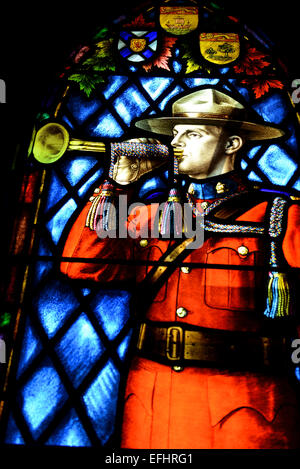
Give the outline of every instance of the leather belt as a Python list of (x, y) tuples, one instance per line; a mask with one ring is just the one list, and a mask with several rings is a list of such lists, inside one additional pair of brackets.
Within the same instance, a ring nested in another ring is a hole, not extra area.
[(150, 323), (142, 323), (140, 327), (137, 349), (139, 354), (144, 357), (168, 365), (197, 366), (222, 368), (256, 370), (268, 367), (278, 371), (287, 369), (288, 360), (288, 353), (290, 356), (290, 341), (285, 337), (278, 336), (272, 337), (265, 337), (259, 336), (255, 333), (220, 330), (196, 327), (183, 323), (161, 323), (157, 325)]

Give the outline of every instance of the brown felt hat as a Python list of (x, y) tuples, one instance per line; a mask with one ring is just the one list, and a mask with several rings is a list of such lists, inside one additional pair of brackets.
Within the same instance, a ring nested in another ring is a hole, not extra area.
[(213, 88), (207, 88), (188, 94), (174, 102), (172, 108), (172, 117), (164, 117), (144, 119), (136, 122), (136, 127), (156, 134), (173, 135), (172, 131), (175, 125), (182, 124), (206, 125), (223, 126), (228, 128), (242, 131), (245, 136), (250, 140), (264, 140), (282, 137), (285, 133), (284, 131), (271, 125), (251, 121), (247, 119), (247, 115), (245, 107), (240, 103), (231, 97)]

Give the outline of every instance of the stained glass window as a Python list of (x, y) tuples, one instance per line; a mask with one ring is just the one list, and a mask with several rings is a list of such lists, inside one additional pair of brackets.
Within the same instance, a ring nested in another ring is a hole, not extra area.
[[(5, 311), (1, 314), (1, 323), (8, 346), (8, 363), (2, 380), (3, 400), (1, 405), (2, 421), (2, 442), (21, 446), (33, 444), (64, 446), (107, 446), (116, 441), (120, 422), (118, 396), (125, 376), (132, 329), (130, 314), (131, 288), (112, 285), (107, 288), (81, 281), (70, 281), (59, 272), (59, 261), (68, 231), (96, 186), (104, 180), (110, 162), (109, 143), (144, 135), (132, 125), (138, 119), (154, 115), (163, 117), (176, 97), (189, 91), (210, 87), (226, 92), (239, 101), (256, 117), (286, 129), (288, 137), (281, 141), (261, 143), (247, 148), (240, 162), (243, 174), (260, 186), (299, 196), (300, 187), (298, 126), (299, 118), (291, 95), (289, 77), (280, 59), (273, 51), (273, 41), (250, 28), (237, 18), (229, 15), (214, 2), (199, 2), (195, 0), (188, 3), (197, 12), (186, 29), (179, 23), (167, 28), (157, 5), (142, 8), (139, 14), (129, 13), (127, 17), (116, 18), (111, 24), (101, 25), (92, 37), (71, 54), (71, 61), (61, 73), (49, 96), (45, 97), (35, 123), (28, 155), (24, 155), (24, 176), (10, 253), (11, 259)], [(66, 151), (56, 160), (55, 151), (39, 158), (34, 154), (34, 143), (38, 131), (53, 121), (65, 129), (63, 140), (67, 139)], [(139, 200), (146, 201), (165, 193), (168, 181), (167, 171), (140, 181), (137, 190)], [(209, 33), (220, 32), (220, 24), (226, 34), (231, 33), (238, 50), (236, 57), (228, 58), (230, 50), (222, 52), (219, 57), (205, 42)]]

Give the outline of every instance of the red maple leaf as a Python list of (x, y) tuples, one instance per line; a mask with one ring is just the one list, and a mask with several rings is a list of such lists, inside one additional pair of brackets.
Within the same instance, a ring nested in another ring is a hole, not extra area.
[(281, 89), (284, 87), (283, 83), (278, 80), (270, 78), (271, 79), (245, 79), (240, 82), (242, 83), (250, 85), (251, 85), (256, 98), (257, 99), (259, 98), (269, 91), (270, 88), (276, 88)]
[(170, 69), (168, 63), (170, 56), (171, 58), (172, 52), (171, 53), (172, 47), (173, 47), (177, 40), (177, 38), (169, 37), (165, 37), (163, 40), (162, 49), (160, 55), (153, 60), (153, 61), (148, 64), (143, 66), (143, 67), (147, 72), (151, 70), (154, 66), (165, 69), (169, 71), (170, 71)]
[(156, 23), (152, 22), (147, 23), (143, 15), (144, 14), (141, 14), (138, 16), (131, 22), (123, 25), (123, 27), (141, 26), (150, 28), (154, 28)]
[(246, 55), (243, 60), (234, 66), (235, 73), (245, 73), (248, 75), (258, 75), (262, 73), (262, 69), (266, 67), (271, 64), (267, 60), (263, 60), (267, 57), (267, 55), (259, 51), (253, 47), (248, 46)]
[(74, 63), (79, 63), (83, 56), (88, 52), (89, 52), (90, 48), (89, 46), (83, 46), (76, 54), (73, 59)]

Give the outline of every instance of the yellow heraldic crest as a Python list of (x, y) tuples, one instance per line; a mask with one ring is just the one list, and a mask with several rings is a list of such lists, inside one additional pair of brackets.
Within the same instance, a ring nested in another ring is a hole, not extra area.
[(204, 32), (200, 34), (200, 49), (201, 53), (206, 60), (213, 63), (220, 65), (224, 65), (234, 61), (239, 57), (240, 51), (240, 46), (239, 35), (235, 33), (214, 33)]
[(183, 35), (188, 33), (196, 29), (198, 25), (198, 7), (193, 7), (165, 6), (161, 6), (160, 9), (160, 24), (163, 29), (169, 33), (176, 35)]
[(130, 49), (134, 52), (141, 52), (145, 49), (147, 44), (146, 39), (142, 38), (132, 38), (130, 42)]

